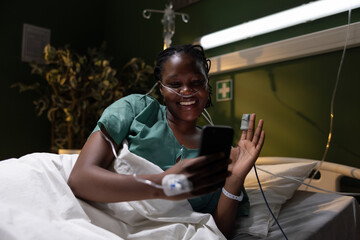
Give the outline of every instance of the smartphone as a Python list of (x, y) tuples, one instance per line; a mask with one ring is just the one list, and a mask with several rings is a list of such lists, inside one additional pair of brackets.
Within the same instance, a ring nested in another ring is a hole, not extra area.
[(232, 127), (228, 126), (219, 126), (221, 125), (213, 126), (207, 125), (202, 128), (200, 148), (199, 151), (199, 156), (204, 155), (211, 154), (219, 152), (224, 152), (226, 158), (229, 158), (230, 153), (233, 140), (234, 131)]

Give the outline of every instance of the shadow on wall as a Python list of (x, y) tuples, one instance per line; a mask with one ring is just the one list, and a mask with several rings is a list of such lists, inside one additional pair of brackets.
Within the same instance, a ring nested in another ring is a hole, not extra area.
[[(270, 85), (270, 87), (275, 99), (284, 107), (292, 112), (293, 112), (304, 121), (311, 125), (316, 129), (327, 139), (329, 132), (326, 131), (320, 128), (320, 127), (317, 123), (300, 111), (288, 104), (277, 95), (277, 89), (275, 76), (273, 73), (272, 68), (266, 68), (266, 70), (268, 77)], [(357, 158), (359, 159), (360, 155), (351, 150), (345, 146), (332, 140), (331, 144), (335, 145), (335, 146), (340, 148)], [(325, 142), (324, 144), (324, 150), (325, 148)]]

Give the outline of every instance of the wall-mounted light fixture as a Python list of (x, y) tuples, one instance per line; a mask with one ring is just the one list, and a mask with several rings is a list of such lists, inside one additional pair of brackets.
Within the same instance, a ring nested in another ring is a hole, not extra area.
[(244, 39), (267, 33), (292, 26), (339, 13), (360, 7), (360, 0), (319, 0), (306, 4), (261, 18), (209, 34), (200, 38), (200, 43), (205, 49), (209, 49)]

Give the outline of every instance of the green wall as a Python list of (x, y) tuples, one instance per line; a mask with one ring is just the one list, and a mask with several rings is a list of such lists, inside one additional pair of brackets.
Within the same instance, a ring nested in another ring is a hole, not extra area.
[[(163, 9), (165, 1), (146, 0), (124, 1), (117, 0), (95, 1), (52, 1), (39, 0), (35, 1), (8, 1), (0, 4), (0, 43), (2, 55), (0, 56), (1, 126), (3, 127), (0, 139), (0, 159), (18, 157), (27, 153), (50, 150), (50, 126), (44, 117), (36, 117), (32, 103), (34, 97), (33, 93), (19, 94), (17, 90), (8, 87), (17, 81), (30, 82), (37, 80), (30, 73), (27, 63), (21, 62), (21, 43), (23, 22), (51, 29), (51, 43), (57, 47), (70, 43), (73, 48), (82, 51), (89, 47), (99, 46), (104, 39), (108, 44), (108, 52), (113, 58), (113, 66), (119, 68), (132, 57), (143, 57), (150, 65), (163, 46), (162, 37), (161, 14), (153, 14), (150, 20), (142, 18), (142, 10), (146, 8)], [(214, 103), (215, 107), (210, 110), (216, 124), (233, 124), (239, 136), (239, 126), (242, 113), (253, 112), (265, 120), (266, 140), (262, 156), (285, 156), (321, 159), (325, 146), (329, 129), (330, 101), (341, 56), (341, 51), (213, 76), (211, 82), (231, 78), (234, 82), (234, 100), (230, 102)], [(188, 13), (191, 17), (188, 24), (183, 23), (180, 17), (176, 17), (176, 32), (173, 40), (174, 44), (190, 43), (202, 35), (306, 3), (311, 1), (287, 0), (255, 0), (249, 1), (227, 0), (202, 0), (179, 11)], [(346, 54), (335, 102), (335, 112), (333, 137), (327, 159), (329, 161), (360, 167), (360, 141), (357, 136), (360, 132), (359, 125), (360, 115), (358, 106), (360, 99), (357, 93), (360, 83), (360, 69), (358, 65), (360, 54), (360, 48), (351, 48)], [(347, 14), (344, 13), (249, 39), (206, 51), (209, 57), (289, 38), (346, 24)], [(360, 12), (358, 8), (352, 12), (352, 22), (360, 22)]]

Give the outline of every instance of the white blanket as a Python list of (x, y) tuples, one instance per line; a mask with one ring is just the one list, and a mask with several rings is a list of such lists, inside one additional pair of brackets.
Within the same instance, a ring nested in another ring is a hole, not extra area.
[[(9, 159), (0, 162), (0, 239), (37, 239), (94, 239), (98, 240), (103, 239), (226, 239), (217, 228), (211, 215), (194, 212), (186, 200), (182, 201), (152, 200), (125, 202), (108, 204), (102, 203), (87, 203), (76, 198), (67, 184), (67, 180), (78, 155), (61, 155), (46, 153), (33, 153), (17, 159)], [(121, 151), (120, 158), (125, 159), (131, 166), (125, 165), (118, 159), (114, 161), (113, 171), (130, 174), (135, 170), (138, 174), (145, 173), (155, 173), (162, 170), (155, 165), (129, 152), (126, 143)]]

